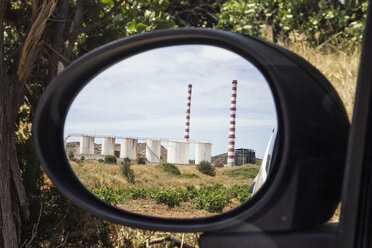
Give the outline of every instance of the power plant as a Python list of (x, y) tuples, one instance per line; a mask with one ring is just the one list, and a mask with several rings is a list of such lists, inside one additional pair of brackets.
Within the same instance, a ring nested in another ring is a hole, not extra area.
[[(84, 155), (95, 155), (95, 138), (102, 138), (101, 155), (116, 155), (122, 158), (128, 158), (135, 161), (138, 157), (138, 153), (137, 149), (139, 140), (144, 140), (146, 145), (145, 156), (148, 162), (152, 164), (156, 164), (161, 162), (161, 142), (167, 142), (167, 162), (177, 164), (181, 164), (185, 165), (189, 164), (190, 143), (195, 144), (195, 164), (198, 164), (202, 161), (206, 161), (211, 162), (212, 150), (212, 143), (208, 141), (198, 141), (190, 140), (190, 128), (191, 104), (192, 84), (188, 84), (185, 125), (184, 136), (184, 140), (173, 140), (138, 137), (122, 137), (79, 134), (69, 134), (65, 139), (65, 147), (68, 138), (77, 136), (80, 137), (80, 141), (79, 154)], [(230, 112), (228, 136), (227, 167), (231, 167), (235, 165), (240, 165), (251, 161), (255, 156), (250, 149), (239, 149), (235, 150), (235, 135), (236, 113), (237, 80), (232, 80), (232, 90), (230, 106)], [(121, 140), (120, 149), (120, 156), (117, 150), (115, 154), (115, 145), (117, 139)]]

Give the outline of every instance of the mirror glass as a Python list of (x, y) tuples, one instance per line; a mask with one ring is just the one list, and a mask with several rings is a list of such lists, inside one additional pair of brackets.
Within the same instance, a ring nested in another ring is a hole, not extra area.
[(277, 116), (273, 97), (267, 82), (258, 69), (245, 59), (231, 51), (208, 45), (181, 45), (155, 49), (141, 53), (124, 60), (99, 73), (76, 97), (68, 113), (64, 131), (66, 154), (75, 173), (85, 186), (101, 199), (120, 208), (145, 215), (178, 218), (191, 218), (211, 216), (233, 209), (249, 199), (265, 181), (270, 169), (270, 161), (277, 128)]

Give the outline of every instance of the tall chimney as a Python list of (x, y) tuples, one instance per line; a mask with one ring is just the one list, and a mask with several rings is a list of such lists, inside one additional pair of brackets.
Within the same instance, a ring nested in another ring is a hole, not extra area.
[(185, 131), (184, 139), (187, 141), (189, 140), (189, 134), (190, 120), (190, 116), (191, 100), (192, 84), (189, 84), (188, 87), (188, 92), (187, 103), (186, 114)]
[(232, 92), (230, 110), (230, 115), (229, 130), (229, 134), (228, 153), (228, 157), (227, 161), (228, 167), (230, 167), (234, 166), (235, 152), (235, 129), (236, 109), (236, 104), (237, 88), (237, 84), (238, 84), (236, 80), (233, 80), (232, 85)]

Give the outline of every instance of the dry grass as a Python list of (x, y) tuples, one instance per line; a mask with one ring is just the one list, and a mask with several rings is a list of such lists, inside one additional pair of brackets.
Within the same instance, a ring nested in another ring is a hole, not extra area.
[(330, 82), (336, 90), (342, 101), (348, 114), (349, 120), (351, 120), (354, 103), (354, 99), (360, 55), (360, 47), (348, 48), (347, 53), (336, 49), (314, 48), (310, 48), (301, 43), (297, 43), (290, 46), (283, 46), (286, 48), (301, 56), (308, 61), (320, 71)]
[[(111, 239), (114, 241), (114, 247), (126, 247), (124, 241), (126, 239), (132, 241), (133, 247), (137, 247), (157, 238), (164, 237), (170, 235), (180, 240), (182, 240), (187, 244), (193, 246), (197, 248), (199, 247), (198, 242), (199, 237), (201, 233), (181, 233), (161, 232), (151, 231), (131, 228), (123, 226), (117, 225), (112, 225), (111, 228), (113, 230)], [(154, 248), (158, 248), (169, 247), (169, 241), (168, 244), (164, 243), (154, 244), (148, 247)]]
[[(235, 184), (241, 185), (246, 184), (250, 184), (253, 182), (253, 178), (249, 179), (242, 177), (233, 177), (225, 175), (228, 172), (237, 168), (216, 168), (216, 176), (214, 177), (208, 176), (201, 173), (193, 165), (185, 166), (177, 166), (182, 174), (194, 174), (198, 177), (189, 178), (185, 178), (168, 174), (161, 169), (153, 165), (133, 165), (130, 167), (134, 170), (135, 178), (135, 183), (134, 185), (127, 182), (120, 170), (120, 164), (115, 164), (113, 165), (100, 163), (94, 160), (87, 160), (81, 165), (71, 161), (71, 165), (75, 173), (82, 182), (87, 188), (99, 188), (107, 186), (114, 188), (125, 188), (133, 186), (147, 188), (153, 187), (160, 188), (169, 188), (184, 187), (188, 184), (199, 186), (213, 185), (217, 183), (223, 184), (226, 187), (231, 187)], [(260, 168), (256, 165), (245, 165), (238, 168)]]

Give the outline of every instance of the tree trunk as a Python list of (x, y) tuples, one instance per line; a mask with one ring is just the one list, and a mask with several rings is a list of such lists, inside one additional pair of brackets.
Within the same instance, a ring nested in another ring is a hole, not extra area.
[(0, 193), (1, 217), (0, 222), (3, 243), (4, 247), (19, 247), (20, 237), (21, 218), (20, 209), (28, 218), (28, 209), (26, 196), (21, 177), (16, 153), (14, 129), (18, 106), (17, 102), (18, 88), (16, 82), (11, 82), (6, 73), (4, 73), (4, 67), (0, 65), (0, 179)]
[(4, 29), (3, 25), (4, 13), (4, 1), (0, 1), (0, 89), (0, 229), (2, 236), (0, 246), (6, 248), (19, 247), (20, 243), (21, 211), (23, 212), (24, 216), (28, 217), (28, 209), (26, 196), (17, 159), (15, 143), (15, 124), (18, 107), (19, 91), (19, 85), (16, 76), (12, 77), (16, 80), (12, 81), (7, 72), (4, 57), (3, 37)]

